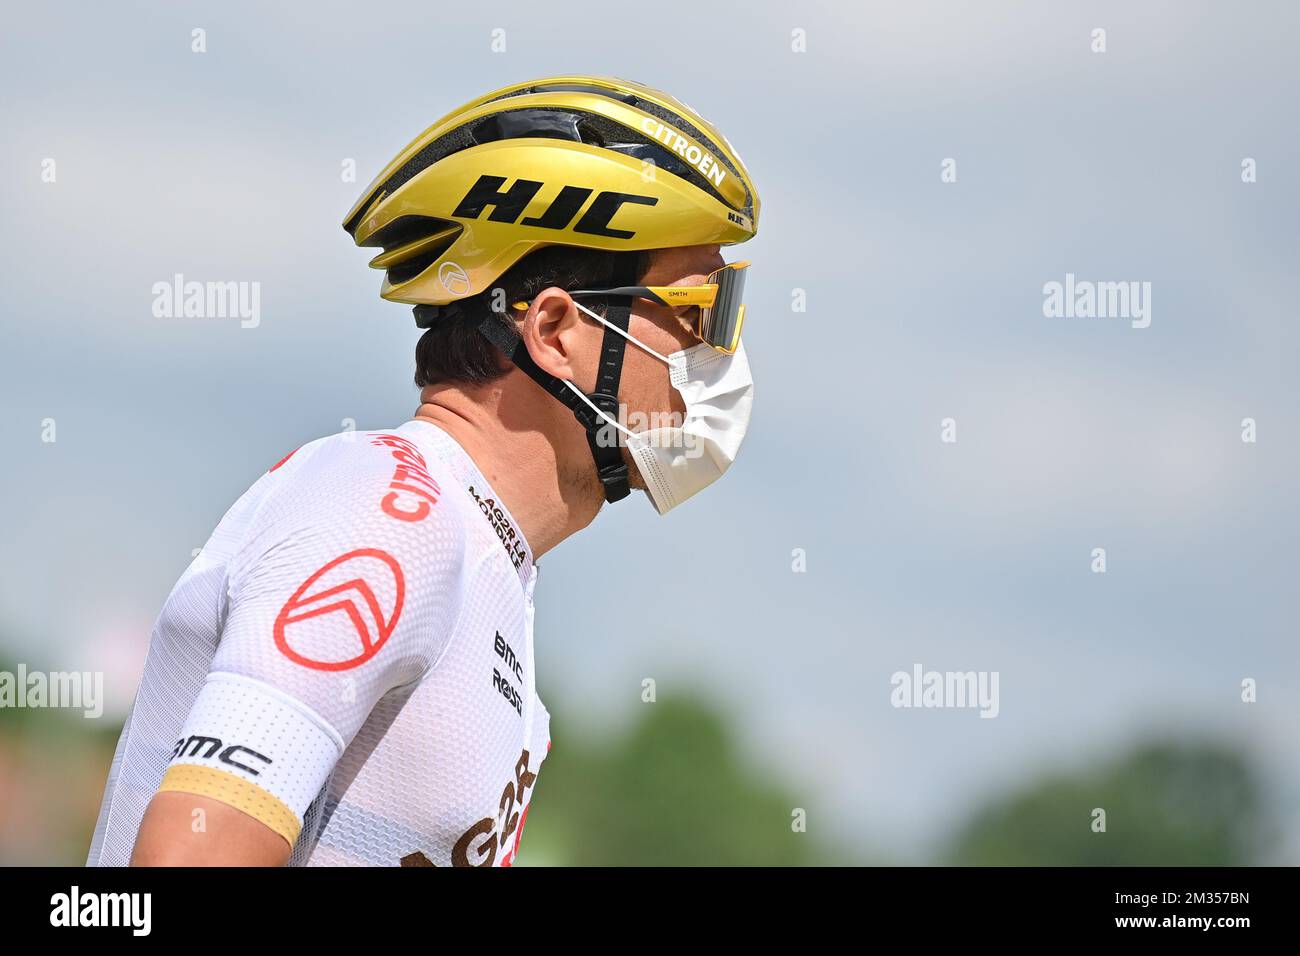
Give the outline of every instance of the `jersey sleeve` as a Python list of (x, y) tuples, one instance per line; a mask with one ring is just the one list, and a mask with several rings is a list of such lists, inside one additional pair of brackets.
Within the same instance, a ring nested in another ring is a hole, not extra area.
[(437, 660), (451, 637), (461, 578), (462, 518), (445, 501), (415, 448), (395, 435), (359, 434), (290, 461), (272, 477), (277, 481), (231, 563), (220, 640), (206, 679), (183, 726), (159, 790), (192, 793), (214, 798), (258, 819), (295, 845), (306, 814), (341, 756), (383, 697), (419, 679)]

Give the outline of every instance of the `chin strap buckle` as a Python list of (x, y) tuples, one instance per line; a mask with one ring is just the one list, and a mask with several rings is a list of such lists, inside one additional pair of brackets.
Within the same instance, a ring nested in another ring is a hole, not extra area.
[[(600, 409), (608, 419), (592, 414), (593, 423), (588, 428), (588, 440), (599, 478), (604, 488), (605, 500), (610, 503), (630, 495), (629, 470), (623, 459), (620, 444), (617, 439), (617, 430), (608, 421), (618, 421), (618, 401), (616, 396), (607, 392), (597, 392), (588, 396), (593, 405)], [(589, 406), (582, 405), (590, 412)]]
[(598, 475), (604, 488), (606, 502), (614, 502), (626, 497), (630, 494), (630, 487), (628, 479), (629, 472), (626, 463), (621, 461), (616, 465), (606, 465), (598, 468)]

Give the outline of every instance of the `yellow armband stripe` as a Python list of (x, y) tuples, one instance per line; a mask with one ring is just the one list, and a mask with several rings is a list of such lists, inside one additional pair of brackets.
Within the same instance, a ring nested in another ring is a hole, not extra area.
[(273, 830), (294, 846), (301, 831), (301, 822), (296, 814), (283, 802), (265, 790), (230, 772), (203, 766), (182, 764), (168, 767), (157, 792), (183, 792), (207, 797), (216, 800), (252, 817)]

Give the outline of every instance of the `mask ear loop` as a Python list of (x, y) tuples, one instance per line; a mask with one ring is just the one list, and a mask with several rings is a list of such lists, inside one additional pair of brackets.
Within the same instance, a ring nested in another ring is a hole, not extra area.
[(671, 368), (674, 364), (665, 356), (641, 342), (627, 332), (603, 318), (576, 301), (572, 303), (579, 309), (608, 329), (617, 333), (644, 351), (658, 359)]
[[(613, 324), (576, 301), (572, 304), (609, 330), (617, 333), (644, 351), (658, 359), (669, 367), (670, 371), (676, 368), (677, 364), (617, 326)], [(638, 439), (638, 433), (631, 431), (600, 409), (572, 381), (564, 380), (564, 384), (568, 386), (573, 394), (604, 420), (630, 439)]]
[[(610, 331), (615, 332), (644, 351), (660, 360), (671, 369), (674, 365), (667, 358), (618, 327), (574, 300), (575, 306)], [(570, 388), (576, 397), (588, 406), (600, 417), (630, 439), (636, 440), (638, 434), (631, 431), (601, 409), (571, 381), (565, 380), (564, 384)]]

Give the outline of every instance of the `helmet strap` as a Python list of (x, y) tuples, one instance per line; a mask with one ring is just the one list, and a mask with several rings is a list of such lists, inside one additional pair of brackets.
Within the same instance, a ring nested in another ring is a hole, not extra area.
[[(600, 359), (594, 392), (586, 397), (610, 419), (619, 421), (618, 389), (627, 340), (611, 328), (617, 327), (628, 333), (630, 320), (630, 306), (622, 303), (610, 303), (607, 307)], [(623, 460), (616, 431), (607, 425), (605, 418), (600, 418), (596, 428), (587, 430), (587, 438), (607, 502), (619, 501), (630, 493), (627, 466)]]

